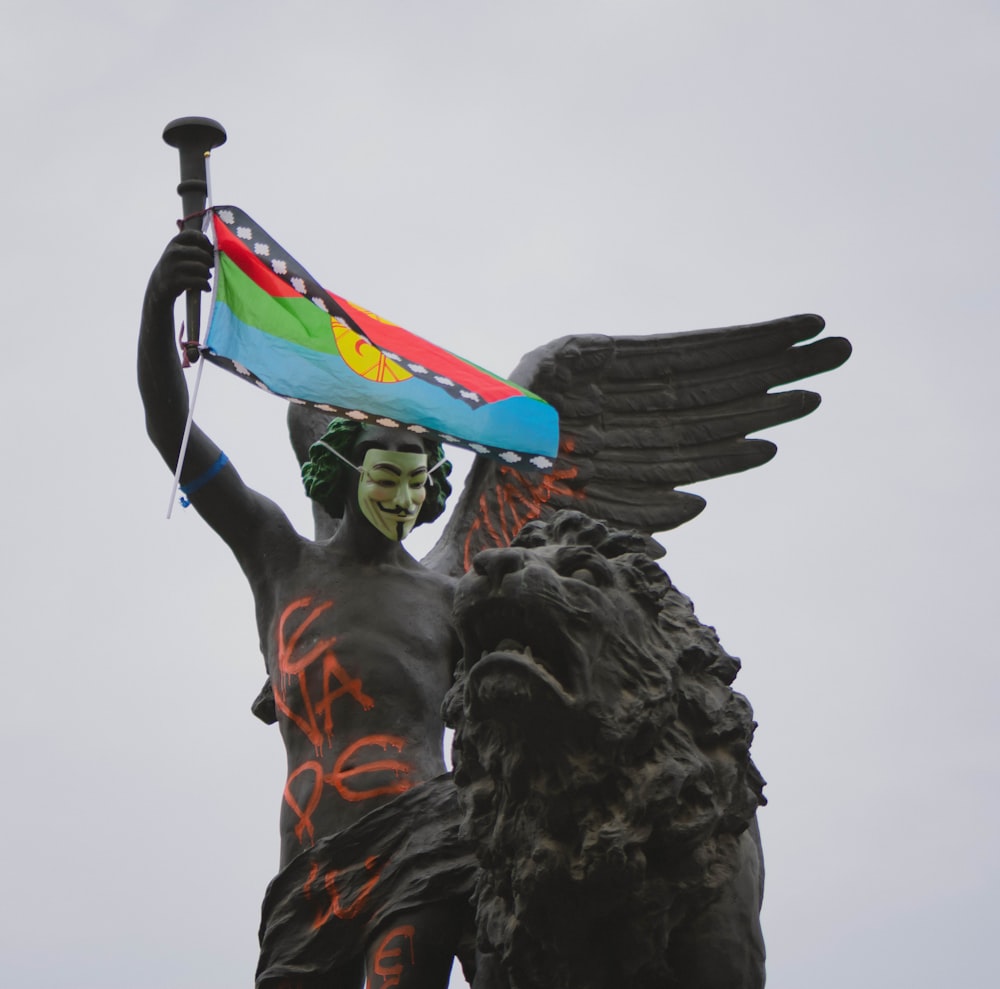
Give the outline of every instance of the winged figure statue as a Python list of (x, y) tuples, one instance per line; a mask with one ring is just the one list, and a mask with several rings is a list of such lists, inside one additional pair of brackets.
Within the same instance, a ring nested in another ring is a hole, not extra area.
[[(444, 989), (454, 955), (473, 970), (475, 953), (468, 910), (480, 866), (461, 834), (457, 796), (443, 759), (441, 707), (463, 650), (452, 616), (458, 579), (488, 550), (504, 551), (528, 522), (541, 523), (567, 509), (635, 533), (649, 556), (663, 555), (652, 536), (698, 515), (705, 503), (682, 486), (761, 465), (775, 454), (775, 445), (752, 434), (810, 413), (820, 402), (814, 392), (774, 389), (841, 365), (851, 353), (846, 339), (816, 339), (825, 325), (819, 316), (803, 315), (748, 326), (648, 336), (571, 335), (541, 347), (522, 359), (511, 379), (552, 404), (560, 416), (559, 454), (546, 472), (522, 472), (484, 455), (476, 459), (436, 546), (420, 563), (401, 544), (414, 525), (440, 516), (449, 491), (448, 466), (435, 445), (410, 432), (353, 422), (342, 427), (312, 406), (290, 405), (290, 433), (314, 507), (316, 538), (301, 537), (275, 502), (249, 487), (213, 440), (194, 422), (179, 478), (192, 506), (232, 550), (252, 590), (268, 681), (254, 712), (279, 725), (289, 764), (281, 802), (279, 871), (264, 897), (257, 987), (392, 985)], [(149, 437), (172, 470), (179, 460), (190, 402), (174, 342), (173, 303), (184, 292), (207, 291), (216, 254), (199, 231), (185, 230), (171, 241), (149, 279), (140, 326), (138, 372)]]

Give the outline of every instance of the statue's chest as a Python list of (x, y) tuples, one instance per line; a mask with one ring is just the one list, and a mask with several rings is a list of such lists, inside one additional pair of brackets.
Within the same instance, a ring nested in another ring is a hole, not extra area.
[(289, 720), (317, 746), (329, 741), (336, 734), (397, 715), (411, 721), (424, 704), (438, 705), (451, 678), (452, 644), (449, 600), (431, 583), (385, 579), (370, 581), (329, 579), (325, 583), (300, 581), (279, 591), (269, 626), (266, 653), (279, 714)]

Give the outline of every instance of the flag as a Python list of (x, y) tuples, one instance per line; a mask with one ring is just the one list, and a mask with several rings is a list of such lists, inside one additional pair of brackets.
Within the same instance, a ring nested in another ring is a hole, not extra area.
[(243, 211), (231, 205), (211, 208), (217, 253), (213, 303), (205, 345), (207, 358), (284, 398), (313, 405), (331, 414), (380, 425), (402, 428), (498, 458), (507, 464), (547, 471), (558, 448), (558, 415), (553, 407), (523, 388), (491, 373), (322, 288), (286, 251)]

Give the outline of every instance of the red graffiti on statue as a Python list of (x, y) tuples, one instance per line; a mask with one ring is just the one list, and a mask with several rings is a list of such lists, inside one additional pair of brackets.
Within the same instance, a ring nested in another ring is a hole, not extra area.
[[(473, 556), (483, 549), (508, 546), (514, 537), (526, 523), (540, 517), (552, 498), (580, 500), (585, 497), (577, 466), (560, 458), (553, 469), (536, 480), (511, 467), (499, 467), (499, 480), (492, 488), (488, 487), (480, 494), (478, 513), (469, 528), (464, 547), (463, 565), (466, 572), (470, 567)], [(559, 457), (564, 458), (573, 452), (576, 442), (567, 436), (560, 442)]]
[[(310, 760), (303, 763), (289, 775), (284, 788), (284, 799), (296, 815), (298, 819), (293, 831), (301, 844), (303, 840), (303, 835), (307, 833), (311, 845), (315, 839), (314, 827), (312, 821), (312, 815), (319, 803), (322, 794), (323, 784), (323, 768), (321, 762)], [(292, 790), (292, 783), (304, 772), (311, 772), (313, 776), (312, 789), (303, 809)]]
[(416, 964), (413, 943), (414, 927), (407, 925), (392, 929), (379, 944), (373, 959), (373, 974), (383, 978), (381, 984), (377, 986), (369, 979), (369, 985), (374, 989), (390, 989), (399, 985), (407, 957), (410, 966)]
[[(411, 765), (399, 758), (407, 744), (404, 738), (387, 734), (370, 734), (350, 741), (337, 753), (333, 709), (336, 701), (353, 701), (366, 712), (375, 708), (375, 700), (364, 692), (361, 679), (350, 674), (339, 662), (333, 648), (337, 636), (319, 634), (317, 626), (322, 615), (334, 605), (329, 600), (314, 604), (314, 597), (304, 597), (290, 603), (281, 613), (278, 629), (278, 670), (274, 685), (275, 704), (280, 713), (309, 739), (317, 757), (305, 759), (288, 774), (283, 798), (296, 817), (294, 832), (300, 843), (316, 842), (314, 816), (326, 789), (331, 788), (345, 801), (358, 802), (399, 794), (410, 788)], [(393, 756), (365, 759), (365, 748), (376, 748)]]
[[(274, 689), (276, 707), (306, 735), (319, 753), (324, 743), (333, 739), (332, 703), (342, 697), (350, 697), (364, 709), (369, 711), (374, 705), (374, 700), (364, 693), (361, 680), (350, 675), (339, 663), (332, 647), (336, 640), (335, 636), (320, 638), (296, 656), (296, 652), (303, 638), (322, 613), (332, 606), (333, 601), (326, 601), (314, 607), (286, 638), (286, 627), (294, 614), (312, 606), (313, 598), (309, 597), (294, 601), (282, 611), (278, 632), (278, 663), (280, 675)], [(315, 701), (310, 691), (307, 676), (310, 666), (322, 660), (321, 696)], [(286, 698), (286, 687), (293, 676), (297, 680), (301, 701), (301, 710), (293, 710)], [(333, 681), (340, 685), (334, 688), (330, 687)]]
[[(344, 920), (351, 920), (360, 913), (379, 879), (384, 863), (376, 869), (379, 861), (376, 856), (367, 858), (363, 864), (345, 869), (333, 869), (321, 875), (318, 863), (312, 863), (309, 876), (303, 888), (303, 893), (306, 899), (312, 900), (314, 895), (318, 898), (328, 897), (329, 901), (317, 909), (312, 926), (315, 931), (323, 926), (333, 917)], [(348, 904), (342, 900), (342, 889), (354, 887), (362, 876), (355, 875), (361, 870), (372, 875), (363, 881)]]
[[(326, 773), (320, 761), (308, 760), (297, 767), (289, 776), (285, 784), (284, 799), (298, 819), (294, 831), (301, 843), (307, 835), (311, 845), (316, 840), (312, 816), (320, 801), (325, 785), (332, 786), (345, 801), (358, 802), (381, 796), (395, 795), (410, 789), (413, 784), (407, 777), (412, 768), (401, 759), (378, 759), (349, 766), (350, 760), (360, 750), (371, 745), (387, 752), (391, 749), (401, 753), (406, 744), (404, 739), (388, 735), (368, 735), (350, 744), (337, 756), (332, 772)], [(386, 772), (393, 774), (389, 782), (363, 789), (353, 789), (349, 784), (352, 779), (365, 774)], [(305, 773), (312, 773), (312, 786), (304, 806), (293, 792), (292, 784)]]
[[(345, 768), (350, 759), (361, 749), (367, 746), (376, 746), (387, 752), (390, 748), (401, 754), (405, 746), (405, 740), (397, 736), (383, 735), (368, 735), (348, 745), (338, 757), (334, 766), (333, 772), (324, 777), (325, 782), (331, 784), (344, 799), (352, 802), (366, 800), (379, 796), (399, 794), (409, 789), (413, 785), (405, 776), (411, 772), (409, 764), (397, 759), (385, 759), (359, 763), (349, 768)], [(359, 774), (390, 771), (393, 775), (392, 782), (366, 789), (353, 790), (347, 785), (347, 781)]]

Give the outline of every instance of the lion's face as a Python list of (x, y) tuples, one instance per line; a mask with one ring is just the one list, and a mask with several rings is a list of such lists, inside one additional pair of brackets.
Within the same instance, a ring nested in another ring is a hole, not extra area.
[[(518, 707), (531, 706), (533, 720), (541, 706), (552, 715), (579, 713), (601, 695), (616, 708), (621, 700), (621, 665), (614, 670), (615, 685), (607, 682), (608, 669), (655, 630), (655, 594), (637, 592), (643, 582), (635, 569), (610, 560), (592, 546), (555, 544), (484, 551), (476, 557), (472, 571), (459, 583), (455, 605), (455, 617), (464, 648), (470, 698), (480, 717), (514, 713)], [(628, 679), (635, 680), (642, 671), (630, 668)]]
[(464, 647), (464, 702), (470, 705), (469, 718), (482, 725), (491, 723), (520, 739), (542, 739), (551, 744), (577, 744), (576, 730), (610, 745), (648, 745), (653, 725), (669, 715), (667, 698), (675, 692), (672, 664), (663, 661), (672, 648), (659, 616), (671, 591), (681, 603), (662, 570), (644, 552), (641, 537), (623, 533), (610, 534), (602, 525), (575, 513), (562, 513), (549, 523), (530, 523), (510, 548), (482, 552), (457, 588), (454, 616)]

